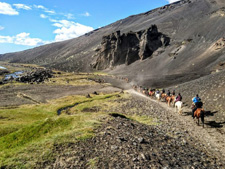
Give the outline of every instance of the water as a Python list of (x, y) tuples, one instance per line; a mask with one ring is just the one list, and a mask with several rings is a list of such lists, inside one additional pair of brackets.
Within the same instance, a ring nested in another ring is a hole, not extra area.
[(0, 66), (0, 69), (7, 69), (4, 67)]
[(17, 71), (19, 72), (15, 72), (11, 74), (9, 74), (5, 76), (4, 80), (9, 80), (12, 76), (13, 78), (14, 79), (18, 78), (22, 73), (23, 75), (23, 71)]

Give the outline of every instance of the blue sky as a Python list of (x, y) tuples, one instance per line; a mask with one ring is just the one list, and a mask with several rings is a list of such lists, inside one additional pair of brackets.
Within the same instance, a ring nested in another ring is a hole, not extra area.
[(112, 1), (102, 0), (33, 0), (0, 0), (0, 54), (24, 50), (45, 44), (75, 38), (95, 29), (109, 24), (132, 15), (137, 14), (177, 1), (178, 0), (114, 0)]

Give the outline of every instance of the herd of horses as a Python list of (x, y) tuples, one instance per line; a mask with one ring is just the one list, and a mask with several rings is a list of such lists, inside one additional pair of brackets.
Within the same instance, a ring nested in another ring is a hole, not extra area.
[[(181, 116), (182, 112), (182, 108), (183, 102), (181, 101), (176, 101), (176, 95), (172, 95), (168, 96), (166, 93), (162, 92), (156, 92), (156, 90), (154, 89), (148, 90), (150, 89), (144, 88), (140, 86), (133, 85), (133, 89), (142, 94), (149, 97), (153, 98), (155, 97), (158, 101), (162, 101), (166, 102), (169, 107), (175, 107), (175, 111), (179, 113)], [(204, 128), (204, 114), (205, 112), (203, 108), (197, 108), (197, 109), (194, 113), (194, 119), (196, 116), (197, 123), (199, 126), (199, 120), (200, 118)], [(193, 104), (192, 109), (194, 109), (194, 105)]]

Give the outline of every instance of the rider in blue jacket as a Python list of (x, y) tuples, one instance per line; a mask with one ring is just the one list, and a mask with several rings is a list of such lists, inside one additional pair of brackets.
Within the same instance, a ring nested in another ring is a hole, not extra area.
[(192, 101), (194, 102), (195, 105), (196, 103), (201, 101), (201, 99), (198, 95), (197, 93), (196, 97), (194, 97)]
[(194, 119), (194, 113), (197, 109), (198, 108), (202, 108), (203, 104), (200, 97), (199, 97), (197, 93), (196, 97), (192, 98), (194, 99), (192, 100), (195, 105), (195, 106), (192, 111), (192, 116)]

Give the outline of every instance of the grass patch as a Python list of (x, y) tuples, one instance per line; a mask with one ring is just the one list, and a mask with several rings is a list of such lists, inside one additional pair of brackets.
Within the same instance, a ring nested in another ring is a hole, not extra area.
[[(129, 94), (120, 94), (119, 98), (117, 93), (108, 94), (92, 95), (90, 99), (83, 96), (68, 96), (37, 105), (26, 105), (4, 109), (0, 109), (0, 167), (19, 168), (34, 168), (37, 163), (54, 160), (56, 155), (54, 152), (55, 145), (62, 145), (63, 147), (71, 143), (85, 140), (94, 136), (94, 129), (101, 125), (101, 121), (104, 119), (109, 119), (113, 117), (108, 114), (111, 114), (112, 107), (120, 107), (130, 98)], [(142, 116), (132, 115), (134, 116), (126, 116), (133, 120), (149, 125), (157, 124), (154, 119), (146, 116)], [(95, 168), (95, 164), (98, 159), (92, 159), (88, 162), (90, 167)], [(61, 109), (65, 107), (65, 111), (62, 111), (60, 116), (57, 115), (57, 110)], [(114, 114), (119, 115), (116, 111)]]
[(108, 75), (108, 73), (104, 72), (95, 72), (92, 74), (97, 75)]
[[(101, 119), (109, 117), (108, 113), (100, 110), (93, 112), (82, 112), (83, 109), (89, 109), (97, 105), (101, 106), (102, 103), (107, 102), (116, 98), (118, 93), (111, 94), (93, 95), (92, 98), (87, 98), (83, 96), (70, 96), (50, 101), (49, 103), (37, 105), (24, 105), (16, 108), (0, 109), (0, 160), (0, 166), (5, 166), (15, 168), (33, 168), (37, 162), (44, 161), (50, 161), (55, 158), (52, 150), (55, 144), (66, 144), (70, 142), (82, 141), (94, 136), (94, 129), (101, 124)], [(77, 105), (71, 108), (67, 111), (71, 112), (71, 116), (63, 113), (59, 116), (57, 114), (57, 110), (64, 107), (70, 106), (73, 105)]]
[(55, 77), (51, 78), (50, 81), (46, 82), (46, 84), (55, 85), (69, 85), (78, 86), (93, 85), (97, 85), (97, 83), (91, 80), (89, 80), (89, 78), (93, 78), (94, 77), (93, 75), (85, 74), (74, 74), (65, 72), (61, 72), (61, 74), (59, 75), (55, 74)]
[(137, 115), (133, 114), (135, 115), (129, 116), (130, 119), (140, 122), (138, 123), (142, 123), (148, 125), (158, 125), (159, 123), (158, 124), (157, 119), (152, 118), (148, 116), (141, 116)]

